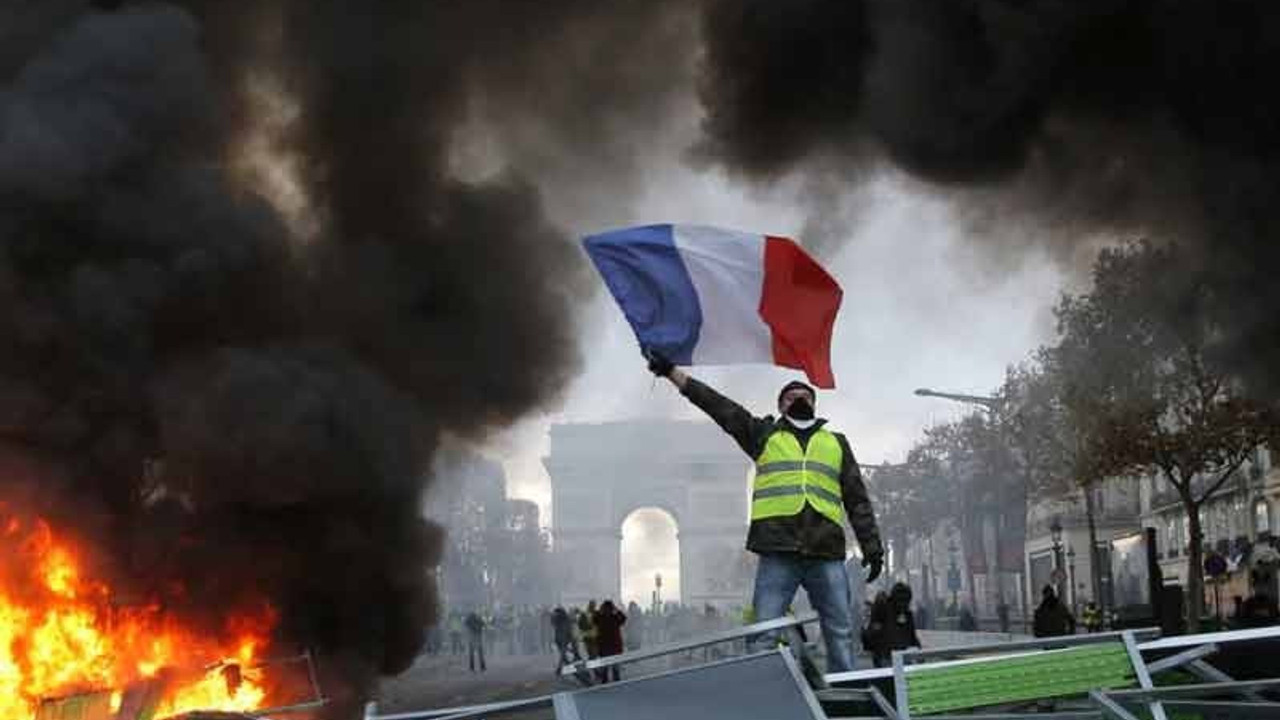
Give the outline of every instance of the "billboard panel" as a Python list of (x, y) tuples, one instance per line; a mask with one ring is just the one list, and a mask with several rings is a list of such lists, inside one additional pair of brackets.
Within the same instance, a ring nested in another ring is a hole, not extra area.
[(1114, 607), (1120, 607), (1151, 604), (1145, 536), (1142, 532), (1111, 540), (1110, 566), (1111, 578), (1111, 590), (1114, 601)]

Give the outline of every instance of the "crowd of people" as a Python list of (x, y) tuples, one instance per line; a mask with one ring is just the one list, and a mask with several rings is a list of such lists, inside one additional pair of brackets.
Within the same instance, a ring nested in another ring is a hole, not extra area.
[[(612, 600), (605, 600), (598, 607), (593, 599), (583, 612), (573, 607), (573, 613), (558, 605), (552, 612), (551, 619), (557, 654), (557, 673), (564, 665), (586, 659), (615, 656), (622, 653), (624, 648), (623, 628), (627, 624), (628, 616), (616, 608)], [(596, 671), (600, 680), (604, 682), (621, 679), (617, 666)]]
[[(1042, 590), (1042, 599), (1035, 612), (1033, 630), (1036, 637), (1050, 637), (1076, 634), (1079, 628), (1088, 633), (1103, 632), (1109, 625), (1104, 613), (1094, 601), (1088, 601), (1080, 610), (1079, 623), (1066, 603), (1060, 600), (1053, 586), (1047, 584)], [(1262, 627), (1280, 624), (1280, 608), (1263, 583), (1257, 583), (1257, 589), (1247, 598), (1238, 597), (1233, 598), (1234, 611), (1222, 618), (1218, 629), (1238, 629)]]
[[(567, 663), (619, 654), (624, 651), (683, 639), (740, 625), (746, 617), (746, 611), (738, 608), (725, 612), (711, 606), (698, 607), (668, 602), (657, 608), (645, 607), (631, 601), (624, 609), (608, 599), (601, 602), (591, 601), (584, 607), (478, 607), (447, 612), (429, 632), (426, 650), (431, 655), (467, 656), (470, 670), (483, 673), (487, 668), (486, 659), (498, 655), (515, 656), (556, 655), (556, 672)], [(617, 679), (616, 668), (611, 676)]]
[(496, 655), (535, 655), (550, 652), (553, 645), (549, 627), (544, 620), (545, 610), (531, 607), (489, 609), (481, 606), (467, 610), (454, 610), (443, 614), (438, 623), (429, 630), (425, 650), (431, 655), (467, 655), (472, 671), (483, 671), (488, 667), (484, 658)]
[[(569, 664), (707, 634), (754, 622), (750, 607), (736, 607), (727, 612), (708, 605), (702, 608), (674, 603), (647, 609), (631, 601), (624, 610), (610, 600), (592, 601), (583, 607), (476, 608), (446, 613), (428, 635), (427, 651), (433, 655), (467, 655), (470, 670), (483, 673), (487, 668), (486, 658), (495, 655), (554, 655), (556, 672)], [(888, 664), (893, 651), (922, 646), (917, 629), (931, 627), (930, 609), (913, 606), (912, 589), (901, 581), (866, 603), (860, 641), (878, 668)], [(1079, 620), (1051, 585), (1046, 585), (1034, 614), (1033, 633), (1039, 638), (1105, 631), (1109, 624), (1099, 606), (1089, 601), (1079, 609)], [(1230, 623), (1232, 627), (1253, 627), (1280, 623), (1280, 609), (1267, 593), (1259, 592), (1246, 600), (1238, 598)], [(938, 609), (938, 613), (957, 617), (956, 630), (977, 631), (975, 616), (962, 606)], [(601, 682), (618, 681), (620, 674), (616, 666), (597, 673)]]

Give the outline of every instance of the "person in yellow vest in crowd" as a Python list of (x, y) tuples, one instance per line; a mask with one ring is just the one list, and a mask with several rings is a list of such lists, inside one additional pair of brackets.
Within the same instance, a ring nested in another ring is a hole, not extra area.
[(590, 600), (586, 610), (579, 616), (578, 625), (583, 645), (589, 659), (594, 659), (598, 657), (598, 634), (595, 622), (595, 616), (597, 612), (596, 600)]
[[(674, 366), (670, 360), (653, 351), (646, 351), (650, 371), (671, 381), (685, 397), (714, 420), (757, 465), (752, 491), (751, 519), (746, 548), (759, 556), (752, 604), (757, 622), (780, 618), (791, 603), (798, 588), (803, 586), (819, 617), (831, 673), (854, 669), (851, 589), (845, 565), (846, 547), (843, 525), (847, 517), (861, 548), (869, 583), (881, 573), (884, 554), (869, 496), (846, 437), (827, 428), (825, 419), (815, 418), (816, 390), (803, 382), (792, 382), (783, 387), (776, 401), (780, 417), (755, 417), (744, 408)], [(768, 647), (776, 644), (776, 632), (762, 638)]]
[(1082, 623), (1088, 633), (1097, 633), (1102, 631), (1103, 627), (1102, 611), (1094, 601), (1089, 601), (1086, 605), (1082, 612)]

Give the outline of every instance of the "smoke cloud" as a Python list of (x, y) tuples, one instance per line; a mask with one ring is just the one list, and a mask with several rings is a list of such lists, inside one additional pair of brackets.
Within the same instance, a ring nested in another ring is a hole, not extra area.
[[(1213, 286), (1229, 333), (1222, 351), (1262, 389), (1280, 391), (1271, 371), (1280, 357), (1280, 291), (1271, 274), (1280, 253), (1273, 240), (1280, 211), (1277, 133), (1280, 103), (1270, 91), (1280, 73), (1280, 13), (1263, 0), (1168, 3), (1145, 0), (1108, 0), (1083, 3), (1064, 0), (805, 0), (794, 2), (715, 0), (707, 4), (702, 23), (707, 48), (699, 90), (707, 111), (699, 153), (756, 180), (768, 181), (815, 166), (842, 165), (851, 172), (890, 167), (904, 171), (936, 191), (950, 194), (972, 234), (1005, 239), (997, 248), (1044, 241), (1065, 255), (1100, 236), (1142, 236), (1189, 245), (1196, 251), (1186, 274)], [(833, 178), (848, 187), (849, 173)]]
[[(635, 147), (623, 139), (665, 113), (679, 72), (690, 73), (692, 52), (637, 56), (622, 42), (636, 26), (692, 39), (694, 15), (661, 2), (644, 11), (626, 3), (455, 3), (271, 0), (267, 2), (89, 3), (56, 1), (0, 9), (0, 362), (0, 425), (5, 498), (89, 535), (116, 583), (213, 628), (224, 609), (267, 598), (280, 613), (280, 642), (316, 649), (337, 714), (352, 708), (379, 673), (396, 673), (413, 661), (436, 608), (430, 577), (440, 532), (419, 517), (426, 470), (443, 433), (473, 439), (555, 399), (577, 365), (573, 310), (591, 290), (576, 245), (546, 218), (530, 175), (541, 156), (555, 173), (629, 173)], [(463, 181), (456, 170), (458, 133), (476, 121), (489, 126), (488, 140), (516, 165)], [(557, 89), (548, 104), (538, 83)]]

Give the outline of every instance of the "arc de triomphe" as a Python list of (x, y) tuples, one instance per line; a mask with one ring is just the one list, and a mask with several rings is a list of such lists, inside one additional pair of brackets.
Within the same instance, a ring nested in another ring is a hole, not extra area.
[(748, 521), (747, 508), (749, 462), (732, 440), (713, 424), (705, 422), (648, 420), (587, 424), (560, 424), (550, 427), (550, 453), (543, 461), (551, 479), (554, 550), (560, 579), (560, 603), (582, 605), (590, 599), (620, 598), (621, 524), (636, 509), (655, 506), (671, 514), (677, 525), (680, 557), (681, 601), (687, 604), (729, 606), (749, 602), (755, 560), (744, 549)]

